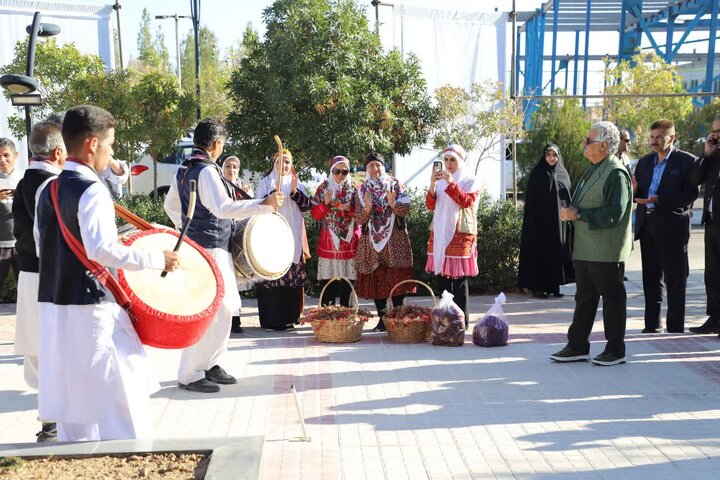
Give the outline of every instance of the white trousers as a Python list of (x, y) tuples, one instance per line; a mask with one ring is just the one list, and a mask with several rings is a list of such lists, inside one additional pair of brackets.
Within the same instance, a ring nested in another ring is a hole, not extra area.
[(228, 340), (231, 327), (231, 316), (240, 310), (240, 298), (236, 286), (236, 281), (231, 254), (223, 249), (209, 249), (208, 251), (217, 263), (221, 274), (224, 287), (224, 297), (221, 305), (205, 333), (197, 343), (183, 350), (181, 357), (178, 374), (178, 382), (185, 385), (195, 382), (205, 377), (205, 371), (220, 363), (222, 357), (227, 350)]

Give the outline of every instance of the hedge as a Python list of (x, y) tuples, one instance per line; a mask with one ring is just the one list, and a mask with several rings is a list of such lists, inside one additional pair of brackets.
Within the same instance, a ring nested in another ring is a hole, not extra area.
[[(516, 289), (516, 284), (522, 215), (510, 201), (493, 200), (489, 195), (485, 194), (480, 197), (478, 212), (478, 262), (479, 276), (470, 279), (470, 288), (473, 293), (495, 293), (501, 291), (512, 291)], [(433, 281), (433, 276), (424, 271), (426, 260), (426, 245), (433, 214), (424, 207), (424, 191), (411, 191), (411, 207), (407, 222), (413, 253), (415, 278), (428, 283)], [(145, 195), (134, 195), (121, 200), (124, 206), (142, 218), (152, 223), (171, 225), (161, 203)], [(313, 255), (306, 265), (310, 284), (307, 293), (314, 296), (319, 294), (317, 278), (317, 257), (314, 252), (319, 239), (321, 224), (306, 214), (306, 224), (308, 240)], [(14, 302), (16, 293), (14, 279), (10, 278), (0, 293), (0, 303)], [(245, 293), (246, 298), (254, 296), (254, 290)], [(122, 223), (118, 218), (118, 225)]]

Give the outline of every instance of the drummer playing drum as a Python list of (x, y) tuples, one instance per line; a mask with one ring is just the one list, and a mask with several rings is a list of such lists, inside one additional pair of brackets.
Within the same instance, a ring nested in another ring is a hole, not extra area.
[(221, 306), (206, 332), (198, 343), (183, 350), (178, 375), (179, 388), (204, 393), (219, 392), (219, 384), (234, 384), (237, 380), (220, 366), (221, 357), (226, 352), (232, 314), (240, 309), (240, 297), (235, 286), (236, 282), (230, 246), (233, 219), (241, 219), (258, 214), (273, 213), (282, 205), (285, 195), (279, 191), (261, 200), (246, 200), (234, 201), (229, 188), (222, 179), (222, 172), (216, 161), (223, 151), (227, 133), (223, 124), (217, 119), (208, 118), (198, 123), (193, 136), (195, 148), (179, 170), (167, 194), (164, 205), (166, 212), (176, 226), (184, 225), (190, 194), (190, 179), (197, 182), (197, 202), (194, 215), (186, 235), (206, 249), (217, 262), (224, 284), (225, 295)]

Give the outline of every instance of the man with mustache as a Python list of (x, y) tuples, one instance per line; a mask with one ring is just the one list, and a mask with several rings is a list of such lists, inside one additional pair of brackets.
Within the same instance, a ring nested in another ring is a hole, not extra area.
[(685, 302), (687, 278), (689, 273), (688, 256), (688, 244), (690, 236), (690, 217), (694, 200), (698, 197), (698, 189), (692, 177), (696, 156), (674, 148), (675, 130), (672, 121), (661, 119), (651, 124), (649, 136), (652, 152), (639, 160), (634, 173), (634, 199), (637, 205), (635, 228), (635, 239), (640, 241), (645, 307), (643, 333), (659, 333), (661, 329), (660, 315), (661, 311), (663, 283), (667, 291), (667, 332), (672, 333), (684, 333)]

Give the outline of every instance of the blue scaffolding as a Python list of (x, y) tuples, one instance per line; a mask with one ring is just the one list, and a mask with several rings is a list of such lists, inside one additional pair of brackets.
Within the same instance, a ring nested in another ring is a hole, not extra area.
[[(524, 55), (515, 54), (515, 85), (520, 85), (519, 80), (523, 75), (522, 96), (539, 96), (549, 85), (551, 94), (557, 88), (556, 75), (565, 70), (565, 88), (567, 92), (570, 60), (573, 64), (572, 95), (578, 95), (578, 80), (579, 64), (582, 60), (582, 96), (587, 94), (588, 65), (590, 61), (604, 59), (605, 55), (589, 55), (590, 32), (618, 32), (620, 36), (618, 52), (614, 59), (618, 62), (628, 59), (641, 48), (643, 35), (647, 38), (653, 50), (668, 62), (704, 58), (706, 62), (705, 80), (688, 92), (712, 92), (713, 82), (720, 77), (713, 72), (715, 61), (715, 48), (720, 0), (548, 0), (534, 12), (518, 13), (518, 22), (523, 24), (516, 31), (516, 44), (519, 51), (521, 44), (521, 34), (525, 34)], [(574, 56), (557, 59), (557, 42), (558, 32), (575, 32)], [(707, 52), (703, 54), (678, 53), (685, 43), (700, 42), (707, 43)], [(545, 45), (546, 27), (551, 28), (552, 36), (551, 55), (545, 55)], [(707, 39), (687, 41), (690, 32), (709, 32)], [(550, 79), (543, 84), (543, 64), (550, 60)], [(710, 97), (695, 97), (696, 104), (701, 105), (710, 101)], [(525, 111), (530, 115), (538, 103), (531, 101)], [(584, 36), (583, 54), (579, 54), (581, 32)], [(657, 37), (665, 34), (664, 45)], [(676, 41), (676, 33), (681, 35)]]

